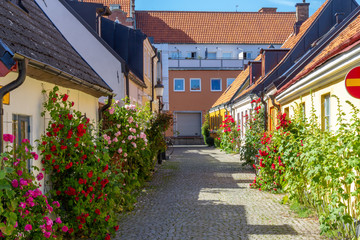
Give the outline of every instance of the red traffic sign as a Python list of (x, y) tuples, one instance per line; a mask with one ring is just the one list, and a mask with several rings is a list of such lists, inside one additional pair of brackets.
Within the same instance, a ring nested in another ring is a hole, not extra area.
[(360, 67), (355, 67), (348, 73), (345, 79), (345, 86), (349, 94), (354, 97), (360, 99)]

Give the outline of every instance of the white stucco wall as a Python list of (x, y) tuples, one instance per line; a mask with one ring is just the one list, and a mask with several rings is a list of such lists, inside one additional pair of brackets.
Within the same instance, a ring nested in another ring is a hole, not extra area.
[[(233, 117), (234, 117), (237, 122), (238, 120), (237, 118), (239, 113), (240, 118), (240, 123), (237, 125), (242, 125), (244, 126), (239, 128), (243, 130), (242, 131), (242, 137), (246, 136), (245, 135), (246, 130), (245, 121), (245, 115), (247, 114), (250, 116), (251, 109), (251, 101), (250, 97), (246, 97), (246, 98), (238, 102), (236, 102), (233, 106)], [(242, 119), (241, 120), (242, 113), (244, 118)], [(249, 120), (250, 118), (249, 116)]]
[[(121, 68), (121, 62), (110, 52), (104, 46), (81, 22), (64, 7), (64, 5), (57, 0), (35, 0), (49, 18), (73, 47), (94, 70), (113, 90), (116, 95), (115, 99), (120, 100), (125, 97), (124, 77)], [(101, 98), (102, 102), (105, 98)]]
[[(29, 137), (30, 143), (34, 146), (36, 146), (35, 141), (40, 138), (43, 133), (44, 135), (48, 122), (48, 118), (40, 116), (43, 109), (42, 105), (46, 99), (46, 95), (41, 92), (45, 90), (48, 92), (52, 90), (55, 85), (37, 80), (27, 76), (24, 83), (18, 88), (10, 92), (10, 105), (4, 105), (4, 128), (2, 132), (12, 134), (13, 132), (13, 115), (22, 115), (30, 118), (30, 133)], [(68, 93), (70, 101), (75, 101), (74, 109), (79, 110), (94, 122), (94, 123), (98, 121), (98, 98), (85, 93), (78, 90), (60, 87), (59, 93)], [(1, 85), (3, 86), (16, 79), (18, 75), (17, 73), (10, 73), (5, 77), (1, 79)], [(33, 164), (41, 169), (41, 164), (40, 160), (33, 161)]]

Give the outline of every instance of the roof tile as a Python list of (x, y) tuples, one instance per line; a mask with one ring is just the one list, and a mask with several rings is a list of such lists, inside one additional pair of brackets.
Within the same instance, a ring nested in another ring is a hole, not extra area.
[(154, 43), (208, 43), (239, 44), (282, 44), (292, 32), (295, 21), (295, 13), (291, 12), (266, 13), (250, 12), (199, 12), (165, 11), (136, 11), (137, 28), (141, 29), (147, 35), (154, 38)]

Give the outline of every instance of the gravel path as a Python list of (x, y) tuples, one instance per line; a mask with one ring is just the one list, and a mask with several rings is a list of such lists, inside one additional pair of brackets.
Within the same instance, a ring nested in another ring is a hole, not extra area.
[(149, 186), (145, 188), (134, 211), (123, 215), (120, 220), (120, 228), (116, 239), (126, 240), (185, 239), (238, 239), (245, 240), (262, 239), (266, 240), (277, 239), (302, 239), (306, 240), (317, 239), (322, 239), (319, 234), (319, 226), (316, 219), (303, 219), (297, 218), (289, 212), (288, 207), (279, 203), (281, 196), (258, 191), (248, 188), (254, 177), (252, 169), (241, 166), (238, 155), (228, 155), (216, 149), (204, 147), (199, 148), (176, 148), (172, 157), (159, 168)]

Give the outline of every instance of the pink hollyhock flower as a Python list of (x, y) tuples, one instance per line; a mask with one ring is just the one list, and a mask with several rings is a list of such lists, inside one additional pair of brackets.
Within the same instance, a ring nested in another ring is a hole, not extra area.
[(29, 183), (25, 180), (21, 178), (20, 181), (20, 185), (23, 186), (27, 186), (28, 184)]
[(29, 139), (24, 139), (23, 138), (22, 143), (30, 143)]
[(116, 137), (111, 141), (115, 142), (118, 142), (118, 139)]
[(123, 141), (121, 142), (125, 144), (125, 140), (121, 140)]
[(119, 148), (118, 151), (119, 154), (121, 154), (123, 150), (121, 149), (123, 148)]
[(64, 232), (67, 232), (69, 230), (67, 226), (64, 225), (62, 228), (63, 233)]
[(271, 167), (273, 169), (275, 169), (275, 164), (273, 163)]
[(15, 178), (13, 181), (12, 179), (12, 183), (11, 181), (13, 187), (15, 188), (19, 187), (17, 186), (19, 185), (17, 180)]
[(131, 142), (131, 143), (135, 149), (137, 146), (135, 142)]
[(119, 124), (117, 124), (117, 128), (120, 128), (122, 126)]
[(59, 216), (58, 218), (56, 218), (55, 222), (59, 224), (63, 223), (62, 222)]
[(17, 220), (14, 226), (14, 228), (18, 227), (18, 223)]
[(9, 134), (5, 134), (3, 135), (3, 139), (5, 142), (9, 142), (13, 143), (15, 137), (14, 136), (14, 135)]
[(131, 135), (129, 135), (128, 138), (128, 140), (132, 140), (133, 136)]
[(142, 132), (140, 134), (140, 138), (142, 138), (142, 139), (146, 138), (146, 134)]
[(32, 229), (32, 225), (31, 224), (27, 224), (27, 226), (26, 224), (24, 230), (27, 231), (31, 231)]
[(44, 176), (43, 173), (39, 173), (36, 177), (38, 181), (42, 180)]
[(46, 232), (45, 230), (44, 237), (46, 238), (50, 238), (51, 234), (51, 232)]
[(19, 207), (23, 208), (24, 210), (26, 207), (26, 203), (22, 202), (20, 202)]
[(24, 173), (23, 172), (22, 170), (18, 170), (17, 172), (18, 176), (20, 176)]
[(60, 205), (58, 201), (54, 201), (52, 204), (58, 208), (60, 207)]
[(110, 114), (112, 115), (115, 111), (115, 109), (114, 108), (110, 108), (109, 111)]
[(117, 137), (121, 135), (121, 132), (119, 130), (116, 134), (115, 132), (115, 136)]
[(133, 122), (133, 117), (131, 115), (128, 120), (130, 124), (131, 123)]
[(124, 157), (127, 157), (129, 155), (126, 153), (124, 153)]

